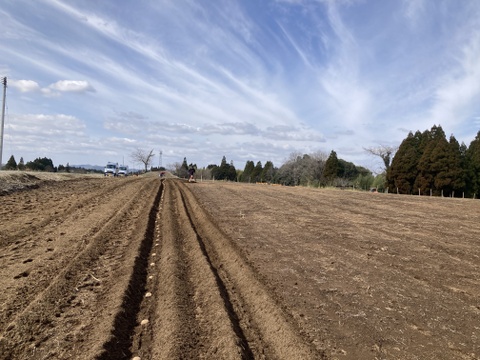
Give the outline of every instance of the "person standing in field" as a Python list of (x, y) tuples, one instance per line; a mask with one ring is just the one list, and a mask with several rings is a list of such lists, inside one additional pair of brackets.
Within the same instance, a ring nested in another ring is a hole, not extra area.
[(189, 175), (189, 182), (195, 182), (194, 176), (195, 172), (195, 168), (194, 167), (190, 167), (188, 171)]

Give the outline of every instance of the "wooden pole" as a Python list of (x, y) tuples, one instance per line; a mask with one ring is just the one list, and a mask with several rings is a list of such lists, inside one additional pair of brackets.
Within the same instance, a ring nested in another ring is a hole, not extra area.
[(0, 171), (2, 167), (3, 153), (3, 149), (4, 129), (4, 125), (5, 109), (6, 103), (5, 105), (6, 99), (7, 78), (5, 76), (2, 80), (3, 86), (3, 101), (2, 105), (1, 126), (0, 147)]

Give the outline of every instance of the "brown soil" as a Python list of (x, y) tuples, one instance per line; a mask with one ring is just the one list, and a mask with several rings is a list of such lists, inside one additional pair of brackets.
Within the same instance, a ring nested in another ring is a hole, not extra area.
[(0, 177), (0, 190), (7, 189), (0, 198), (0, 359), (245, 359), (480, 359), (480, 201), (363, 193), (358, 192), (225, 183), (186, 183), (179, 180), (150, 177), (111, 178), (79, 177), (44, 179), (34, 175), (13, 188), (10, 184), (26, 173)]

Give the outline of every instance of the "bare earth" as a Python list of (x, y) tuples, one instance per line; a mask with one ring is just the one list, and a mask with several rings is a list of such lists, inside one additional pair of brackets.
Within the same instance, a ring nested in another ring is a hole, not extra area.
[(0, 359), (302, 359), (480, 359), (480, 200), (437, 198), (215, 182), (192, 183), (155, 177), (104, 178), (97, 176), (53, 176), (0, 172)]

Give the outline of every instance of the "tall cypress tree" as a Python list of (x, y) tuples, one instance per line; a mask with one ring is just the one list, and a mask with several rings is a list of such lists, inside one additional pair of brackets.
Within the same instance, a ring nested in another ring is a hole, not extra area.
[(17, 163), (14, 157), (14, 155), (11, 155), (11, 156), (4, 167), (5, 170), (16, 170), (17, 168)]
[(252, 181), (255, 182), (260, 182), (262, 181), (262, 177), (263, 167), (261, 162), (259, 160), (252, 172)]
[(340, 167), (339, 160), (338, 160), (336, 152), (332, 150), (327, 160), (326, 161), (324, 171), (324, 177), (328, 180), (326, 181), (331, 182), (337, 177), (338, 177), (340, 171)]
[(25, 165), (23, 157), (21, 157), (18, 164), (17, 165), (18, 170), (22, 170), (21, 171), (25, 170)]
[(418, 166), (419, 172), (415, 181), (414, 187), (420, 189), (421, 193), (425, 194), (431, 192), (435, 195), (441, 195), (441, 189), (448, 186), (448, 181), (444, 178), (443, 174), (438, 175), (448, 167), (448, 155), (450, 147), (443, 130), (440, 126), (433, 126), (430, 131), (430, 135), (424, 151), (419, 161)]
[(421, 145), (424, 141), (423, 138), (428, 136), (428, 133), (421, 133), (418, 130), (414, 135), (411, 131), (408, 135), (402, 142), (392, 161), (391, 165), (387, 172), (387, 186), (393, 191), (397, 191), (402, 194), (412, 194), (415, 181), (418, 174), (417, 168), (421, 155), (422, 148)]
[(252, 180), (252, 173), (254, 169), (255, 166), (253, 161), (249, 160), (246, 163), (244, 170), (242, 174), (241, 181), (244, 182), (251, 182)]
[(267, 161), (263, 169), (262, 176), (263, 181), (268, 182), (272, 182), (272, 181), (274, 177), (274, 166), (272, 162), (271, 161)]
[(478, 198), (480, 193), (480, 130), (474, 140), (470, 144), (466, 152), (466, 157), (465, 161), (467, 189), (468, 196), (471, 196), (475, 194), (476, 198)]
[[(462, 167), (462, 163), (460, 145), (453, 135), (451, 135), (448, 145), (445, 151), (445, 156), (438, 161), (437, 166), (437, 173), (434, 180), (434, 186), (436, 190), (441, 192), (445, 196), (449, 196), (454, 195), (455, 191), (459, 196), (461, 191), (463, 191), (465, 186), (464, 175), (464, 171)], [(437, 155), (441, 155), (440, 150)], [(441, 145), (444, 145), (443, 141)]]

